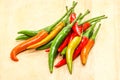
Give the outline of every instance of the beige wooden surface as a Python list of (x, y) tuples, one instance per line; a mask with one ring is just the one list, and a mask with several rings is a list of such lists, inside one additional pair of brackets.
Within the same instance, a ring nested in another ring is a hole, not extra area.
[[(10, 52), (13, 47), (14, 47), (21, 42), (20, 41), (16, 41), (15, 39), (19, 30), (28, 29), (33, 30), (31, 29), (36, 30), (46, 26), (52, 23), (65, 13), (65, 7), (66, 5), (71, 6), (72, 2), (72, 0), (0, 0), (0, 80), (120, 80), (120, 31), (119, 33), (120, 27), (120, 0), (75, 0), (79, 2), (75, 10), (77, 13), (82, 12), (83, 12), (87, 9), (90, 9), (91, 13), (91, 14), (86, 17), (88, 18), (104, 14), (109, 17), (108, 18), (108, 19), (102, 21), (102, 26), (99, 32), (97, 37), (95, 46), (94, 47), (90, 53), (86, 66), (82, 66), (79, 57), (73, 62), (73, 73), (71, 76), (69, 73), (66, 65), (58, 69), (54, 68), (53, 74), (49, 74), (48, 63), (48, 55), (47, 53), (43, 51), (39, 51), (31, 50), (23, 52), (17, 56), (19, 58), (19, 62), (13, 62), (10, 58)], [(55, 64), (60, 59), (62, 58), (60, 57), (56, 59)]]

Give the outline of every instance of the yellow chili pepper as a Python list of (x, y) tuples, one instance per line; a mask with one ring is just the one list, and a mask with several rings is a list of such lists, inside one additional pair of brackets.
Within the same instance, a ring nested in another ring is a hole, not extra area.
[(47, 43), (55, 37), (61, 29), (65, 26), (65, 22), (61, 21), (63, 22), (61, 22), (57, 25), (53, 31), (51, 31), (49, 35), (41, 41), (26, 48), (28, 49), (32, 49), (33, 47), (33, 49), (41, 46)]
[(80, 42), (82, 37), (82, 34), (81, 36), (77, 36), (73, 38), (73, 39), (68, 45), (68, 47), (66, 53), (66, 59), (68, 68), (70, 73), (72, 74), (72, 57), (75, 49), (76, 49)]

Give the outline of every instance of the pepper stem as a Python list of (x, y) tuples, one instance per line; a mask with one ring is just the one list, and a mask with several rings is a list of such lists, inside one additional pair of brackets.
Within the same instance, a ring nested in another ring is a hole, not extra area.
[[(69, 17), (72, 11), (74, 11), (75, 5), (76, 7), (77, 2), (73, 1), (72, 9), (70, 9), (70, 12), (68, 9), (68, 13), (66, 17), (63, 21), (66, 23), (69, 21)], [(66, 8), (67, 8), (67, 7), (66, 6)]]
[(101, 24), (100, 23), (97, 29), (90, 39), (95, 40), (97, 34), (100, 28)]
[(77, 4), (77, 2), (75, 2), (73, 6), (68, 10), (68, 12), (67, 12), (59, 19), (54, 23), (51, 25), (45, 28), (46, 31), (49, 32), (62, 20), (67, 14), (69, 14), (69, 11), (70, 13), (72, 9), (74, 9)]
[(79, 25), (83, 24), (87, 22), (90, 22), (94, 20), (100, 19), (106, 16), (104, 15), (96, 17), (95, 17), (91, 19), (85, 21), (79, 24)]
[(78, 26), (79, 25), (84, 17), (90, 13), (90, 11), (88, 10), (79, 18), (78, 22)]

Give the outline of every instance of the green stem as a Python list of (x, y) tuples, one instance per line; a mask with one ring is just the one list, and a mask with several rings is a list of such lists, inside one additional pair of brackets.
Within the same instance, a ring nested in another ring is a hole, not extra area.
[(96, 31), (95, 30), (95, 34), (94, 32), (92, 36), (90, 39), (95, 40), (97, 34), (100, 28), (101, 24), (100, 23)]
[(45, 28), (46, 31), (49, 32), (62, 20), (70, 11), (71, 13), (72, 8), (73, 10), (77, 4), (77, 2), (68, 10), (69, 11), (65, 13), (61, 18), (51, 25)]
[(84, 17), (90, 13), (90, 11), (88, 9), (80, 18), (78, 21), (78, 25), (79, 25)]
[(85, 23), (88, 22), (92, 21), (96, 19), (100, 19), (101, 17), (105, 17), (105, 15), (100, 16), (96, 17), (95, 17), (91, 19), (89, 19), (79, 24), (80, 25)]
[(99, 20), (99, 21), (103, 19), (106, 19), (108, 17), (102, 17), (94, 19), (88, 22), (91, 23), (95, 22)]

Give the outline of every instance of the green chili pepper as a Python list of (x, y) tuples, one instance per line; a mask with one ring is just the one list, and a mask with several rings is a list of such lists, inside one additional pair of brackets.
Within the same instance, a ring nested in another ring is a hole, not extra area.
[(65, 38), (67, 36), (75, 22), (78, 20), (81, 15), (80, 13), (77, 18), (70, 24), (69, 24), (61, 30), (58, 34), (54, 39), (52, 43), (50, 48), (50, 52), (48, 57), (49, 59), (48, 58), (49, 62), (49, 69), (52, 74), (53, 70), (54, 60), (57, 54), (57, 50), (60, 45)]
[(40, 47), (36, 48), (36, 50), (43, 50), (49, 48), (50, 48), (51, 45), (53, 41), (52, 39), (50, 42)]
[(29, 36), (22, 34), (24, 35), (21, 35), (17, 37), (16, 36), (16, 40), (25, 40), (31, 38)]
[(36, 35), (39, 31), (27, 30), (21, 30), (23, 31), (19, 31), (18, 34), (23, 34), (27, 36), (32, 37)]

